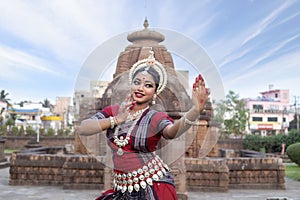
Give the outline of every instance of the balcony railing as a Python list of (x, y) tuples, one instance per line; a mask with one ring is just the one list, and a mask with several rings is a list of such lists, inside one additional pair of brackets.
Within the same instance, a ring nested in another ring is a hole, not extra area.
[(284, 110), (278, 110), (270, 109), (266, 110), (258, 109), (253, 109), (249, 111), (251, 112), (249, 113), (267, 113), (282, 114), (287, 114), (292, 113), (292, 111)]

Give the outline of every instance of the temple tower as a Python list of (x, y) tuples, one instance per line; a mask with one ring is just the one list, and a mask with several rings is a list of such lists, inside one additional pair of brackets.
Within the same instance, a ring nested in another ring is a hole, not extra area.
[[(136, 62), (149, 56), (149, 51), (151, 48), (154, 53), (155, 59), (161, 63), (165, 67), (168, 74), (168, 82), (166, 88), (158, 96), (156, 100), (156, 109), (162, 110), (166, 112), (175, 120), (179, 119), (192, 105), (191, 100), (186, 90), (179, 80), (183, 78), (176, 74), (173, 60), (170, 53), (162, 43), (165, 38), (162, 34), (148, 28), (147, 18), (144, 22), (144, 29), (132, 33), (127, 36), (127, 40), (131, 43), (119, 55), (112, 82), (108, 86), (103, 94), (102, 98), (96, 99), (95, 104), (95, 109), (99, 110), (109, 105), (116, 103), (120, 103), (125, 99), (129, 92), (128, 75), (129, 70)], [(201, 128), (193, 127), (185, 134), (173, 140), (162, 140), (159, 146), (157, 153), (172, 168), (175, 179), (176, 188), (179, 199), (187, 199), (186, 169), (185, 158), (190, 157), (197, 158), (199, 155), (199, 150), (207, 129), (211, 117), (211, 104), (208, 102), (205, 113), (201, 113)], [(87, 148), (94, 151), (97, 155), (104, 156), (110, 152), (106, 147), (106, 142), (105, 135), (101, 134), (88, 138), (81, 137), (81, 141), (87, 146), (90, 141), (98, 141), (93, 147), (93, 144)], [(111, 180), (109, 176), (106, 176), (104, 182), (105, 189), (111, 188)], [(203, 135), (200, 137), (196, 136)], [(108, 167), (106, 170), (109, 171)]]

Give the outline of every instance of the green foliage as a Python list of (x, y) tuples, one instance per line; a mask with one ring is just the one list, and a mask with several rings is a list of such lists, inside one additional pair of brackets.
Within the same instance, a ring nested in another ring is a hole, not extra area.
[(7, 132), (7, 126), (4, 124), (3, 123), (0, 127), (0, 135), (2, 136), (6, 136)]
[(53, 128), (49, 128), (47, 131), (47, 136), (54, 136), (55, 134), (55, 130)]
[(39, 127), (39, 132), (40, 136), (44, 135), (45, 133), (45, 129), (41, 127), (40, 129)]
[[(272, 144), (269, 152), (271, 153), (272, 152), (281, 152), (282, 148), (282, 145), (287, 143), (287, 139), (291, 137), (292, 136), (289, 136), (284, 134), (280, 134), (278, 135), (272, 135), (272, 138), (270, 142), (269, 140), (269, 144)], [(286, 144), (285, 146), (286, 149)], [(267, 136), (266, 138), (268, 138)]]
[(24, 136), (25, 134), (24, 126), (22, 124), (19, 130), (19, 134), (20, 136)]
[(14, 135), (18, 135), (19, 130), (18, 127), (14, 126), (13, 126), (11, 130), (11, 134)]
[[(217, 103), (215, 120), (221, 124), (223, 123), (224, 125), (225, 130), (220, 130), (227, 134), (241, 135), (243, 136), (244, 131), (246, 127), (246, 124), (248, 120), (248, 109), (246, 109), (246, 102), (242, 99), (240, 99), (238, 94), (234, 93), (233, 91), (229, 91), (229, 92), (226, 96), (226, 100), (222, 101), (218, 104)], [(226, 116), (226, 119), (224, 119), (224, 116)]]
[(287, 137), (285, 142), (287, 146), (288, 146), (295, 143), (300, 142), (300, 130), (294, 130), (296, 129), (289, 131), (288, 136), (289, 137)]
[(57, 131), (57, 135), (60, 136), (69, 136), (71, 132), (72, 131), (68, 128), (66, 129), (60, 129)]
[(10, 100), (7, 96), (10, 94), (4, 90), (1, 90), (0, 95), (0, 100), (6, 102), (9, 106), (9, 102)]
[(65, 128), (64, 135), (66, 136), (70, 136), (71, 131), (68, 127), (66, 130)]
[(6, 125), (9, 126), (14, 126), (15, 125), (15, 121), (11, 118), (9, 118), (8, 120), (7, 118)]
[(260, 151), (260, 149), (264, 147), (262, 143), (262, 141), (261, 136), (257, 135), (246, 135), (246, 138), (245, 136), (243, 143), (244, 141), (244, 146), (247, 150), (248, 149), (256, 151)]
[(50, 101), (46, 98), (42, 104), (44, 106), (42, 107), (49, 108), (51, 107)]
[(258, 151), (263, 148), (265, 148), (266, 152), (269, 153), (281, 152), (283, 143), (285, 144), (285, 148), (290, 145), (300, 141), (300, 131), (294, 130), (293, 130), (288, 133), (288, 135), (281, 134), (277, 135), (273, 135), (264, 137), (262, 137), (258, 135), (246, 135), (245, 139), (244, 140), (244, 147), (247, 149)]
[(299, 166), (295, 164), (288, 164), (290, 165), (286, 165), (285, 168), (285, 173), (286, 177), (287, 177), (294, 180), (299, 181), (300, 181), (300, 166)]
[(289, 145), (286, 152), (289, 158), (295, 163), (300, 166), (300, 143), (294, 143), (296, 144)]
[(64, 132), (64, 130), (63, 129), (59, 129), (58, 131), (57, 129), (57, 133), (59, 136), (63, 136)]
[(36, 135), (37, 134), (35, 130), (30, 126), (27, 126), (26, 129), (26, 135), (31, 136)]

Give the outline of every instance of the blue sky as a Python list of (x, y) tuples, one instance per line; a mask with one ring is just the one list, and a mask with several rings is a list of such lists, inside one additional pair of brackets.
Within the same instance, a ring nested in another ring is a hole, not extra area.
[(269, 84), (274, 84), (274, 89), (289, 89), (291, 97), (300, 95), (299, 81), (300, 77), (300, 1), (278, 0), (193, 0), (185, 1), (167, 0), (163, 1), (155, 0), (148, 1), (136, 0), (27, 0), (18, 1), (14, 0), (6, 1), (2, 0), (0, 6), (0, 88), (7, 91), (12, 102), (19, 102), (23, 100), (42, 101), (47, 98), (54, 104), (56, 96), (72, 96), (76, 79), (85, 60), (102, 43), (121, 33), (140, 30), (146, 16), (149, 22), (149, 28), (160, 28), (176, 31), (192, 39), (204, 49), (215, 64), (220, 74), (225, 91), (232, 90), (242, 97), (256, 97), (261, 92), (267, 90)]

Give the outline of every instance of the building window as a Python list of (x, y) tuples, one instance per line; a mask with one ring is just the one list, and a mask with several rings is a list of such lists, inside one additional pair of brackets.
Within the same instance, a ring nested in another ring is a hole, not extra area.
[(277, 105), (270, 105), (269, 109), (272, 110), (279, 110), (279, 106)]
[(252, 117), (252, 121), (259, 121), (259, 122), (263, 121), (262, 117)]
[(275, 93), (275, 98), (278, 98), (278, 93)]
[(263, 110), (263, 105), (255, 104), (254, 103), (253, 108), (254, 112), (262, 112)]
[(268, 117), (268, 122), (277, 122), (278, 121), (277, 117)]

